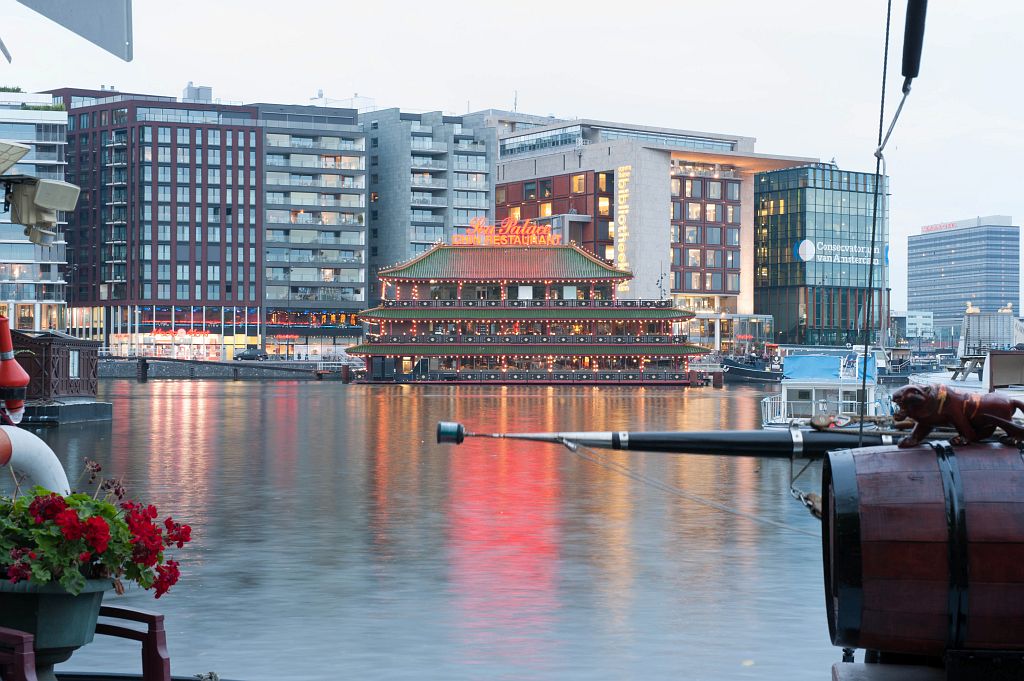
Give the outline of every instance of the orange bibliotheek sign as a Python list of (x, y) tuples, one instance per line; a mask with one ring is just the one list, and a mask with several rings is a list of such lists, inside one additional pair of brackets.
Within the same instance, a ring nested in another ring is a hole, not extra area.
[(464, 234), (453, 234), (450, 242), (454, 245), (522, 246), (541, 245), (562, 245), (562, 235), (552, 233), (551, 225), (538, 223), (528, 219), (520, 221), (510, 217), (496, 225), (487, 224), (485, 218), (475, 218), (470, 221), (470, 225)]

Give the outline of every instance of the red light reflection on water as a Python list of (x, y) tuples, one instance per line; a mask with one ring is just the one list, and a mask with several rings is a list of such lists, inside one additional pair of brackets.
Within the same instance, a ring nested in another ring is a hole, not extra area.
[[(450, 468), (449, 527), (449, 563), (453, 603), (468, 665), (486, 664), (543, 666), (553, 650), (552, 629), (560, 605), (557, 589), (557, 569), (560, 545), (559, 503), (561, 494), (558, 464), (561, 454), (549, 446), (480, 440), (467, 443), (452, 453)], [(515, 411), (506, 404), (498, 411), (501, 429), (513, 430), (553, 423), (549, 400), (540, 400), (536, 406), (545, 413)]]

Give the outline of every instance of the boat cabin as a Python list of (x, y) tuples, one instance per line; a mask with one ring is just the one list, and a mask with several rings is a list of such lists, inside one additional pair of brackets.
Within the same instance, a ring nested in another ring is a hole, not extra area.
[[(862, 398), (866, 403), (864, 415), (871, 416), (889, 415), (888, 398), (877, 394), (877, 368), (874, 356), (866, 357), (862, 354), (851, 352), (846, 355), (788, 355), (784, 359), (780, 393), (766, 397), (762, 402), (762, 421), (764, 426), (788, 426), (793, 419), (809, 419), (819, 415), (834, 416), (839, 423), (860, 415), (860, 405)], [(862, 389), (865, 367), (867, 373), (866, 384)]]

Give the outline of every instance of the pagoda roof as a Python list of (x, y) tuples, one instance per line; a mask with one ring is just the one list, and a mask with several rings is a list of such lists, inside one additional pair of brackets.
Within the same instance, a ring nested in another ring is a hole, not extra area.
[(360, 318), (368, 321), (407, 320), (423, 321), (438, 320), (525, 320), (548, 321), (609, 321), (632, 320), (655, 321), (684, 321), (692, 318), (695, 313), (675, 308), (632, 307), (603, 307), (599, 308), (557, 307), (534, 308), (530, 307), (443, 308), (439, 307), (407, 308), (377, 307), (360, 313)]
[(522, 345), (497, 344), (491, 345), (443, 344), (399, 344), (373, 343), (355, 346), (347, 349), (347, 353), (355, 355), (384, 356), (501, 356), (520, 357), (543, 356), (642, 356), (673, 357), (706, 354), (709, 350), (700, 346), (685, 344), (662, 345), (654, 344), (629, 344), (625, 345), (611, 344), (554, 344)]
[(387, 280), (394, 280), (543, 281), (625, 280), (633, 278), (631, 273), (617, 269), (574, 245), (528, 246), (469, 246), (440, 244), (410, 261), (379, 270), (378, 277)]

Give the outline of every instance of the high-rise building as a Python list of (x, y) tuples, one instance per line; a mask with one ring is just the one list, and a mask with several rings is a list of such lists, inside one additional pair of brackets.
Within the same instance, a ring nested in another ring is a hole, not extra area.
[[(494, 166), (497, 152), (495, 130), (485, 127), (471, 127), (462, 116), (444, 115), (439, 112), (416, 114), (393, 109), (361, 113), (359, 118), (368, 139), (370, 204), (370, 263), (373, 271), (405, 261), (428, 250), (436, 243), (449, 241), (453, 234), (464, 234), (474, 219), (489, 221), (493, 218)], [(375, 285), (374, 298), (379, 300), (380, 292)]]
[(255, 107), (178, 101), (174, 98), (95, 90), (64, 88), (50, 93), (68, 109), (68, 180), (82, 187), (78, 209), (69, 215), (67, 231), (71, 333), (105, 342), (114, 353), (218, 359), (230, 358), (235, 350), (262, 344), (262, 286), (258, 270), (262, 262), (263, 138)]
[[(755, 218), (754, 257), (755, 311), (774, 316), (776, 343), (835, 345), (864, 342), (864, 328), (872, 328), (874, 342), (880, 341), (881, 331), (888, 328), (887, 246), (888, 242), (888, 181), (884, 178), (879, 192), (874, 251), (871, 246), (875, 183), (875, 174), (845, 171), (830, 164), (815, 164), (759, 174), (754, 185), (757, 210)], [(869, 299), (872, 307), (870, 320), (866, 322)]]
[[(0, 200), (0, 314), (11, 319), (12, 328), (23, 330), (66, 330), (65, 284), (60, 270), (65, 262), (65, 245), (62, 227), (51, 246), (34, 245), (26, 236), (22, 225), (11, 223), (11, 213), (4, 210)], [(27, 145), (32, 150), (7, 172), (47, 179), (64, 180), (67, 112), (53, 105), (50, 96), (1, 90), (0, 95), (0, 140)], [(0, 198), (4, 192), (0, 186)]]
[(1020, 314), (1020, 227), (1013, 225), (1011, 216), (994, 215), (929, 225), (921, 228), (921, 233), (908, 237), (908, 308), (932, 312), (936, 337), (940, 340), (954, 341), (960, 337), (965, 312), (969, 304), (981, 313), (993, 313), (1010, 306)]
[(677, 306), (697, 313), (685, 328), (692, 339), (721, 351), (743, 350), (770, 339), (771, 319), (754, 315), (754, 173), (810, 163), (815, 159), (776, 156), (754, 153), (754, 138), (590, 120), (561, 120), (497, 111), (476, 113), (499, 132), (499, 158), (495, 194), (497, 223), (547, 223), (568, 242), (572, 242), (636, 277), (616, 290), (618, 298), (661, 299), (671, 297)]
[(366, 208), (367, 195), (365, 141), (354, 109), (316, 106), (297, 106), (255, 103), (264, 137), (265, 234), (265, 261), (262, 265), (265, 285), (266, 350), (272, 355), (310, 359), (330, 359), (343, 347), (354, 344), (363, 333), (355, 314), (367, 307)]

